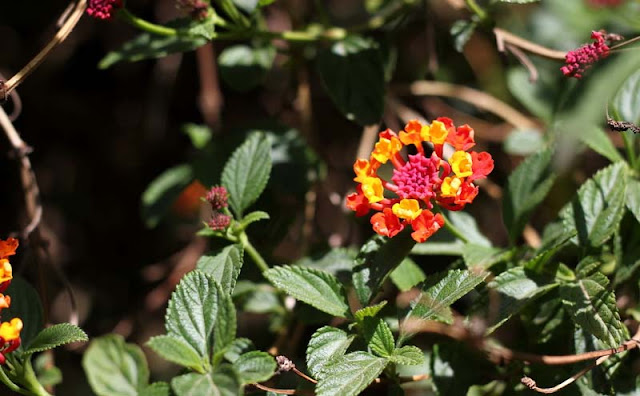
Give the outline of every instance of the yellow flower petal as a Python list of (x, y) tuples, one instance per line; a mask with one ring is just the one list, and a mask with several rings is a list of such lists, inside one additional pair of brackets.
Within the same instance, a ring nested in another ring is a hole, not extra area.
[(413, 199), (402, 199), (399, 203), (393, 204), (392, 211), (397, 217), (411, 221), (418, 217), (422, 211), (417, 200)]
[(457, 177), (466, 177), (471, 176), (473, 172), (472, 167), (472, 158), (470, 154), (466, 152), (462, 151), (457, 151), (450, 157), (449, 162), (451, 165), (453, 171)]

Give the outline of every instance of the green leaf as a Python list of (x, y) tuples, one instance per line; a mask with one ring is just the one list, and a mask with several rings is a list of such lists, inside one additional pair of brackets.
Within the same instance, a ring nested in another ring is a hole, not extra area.
[(212, 276), (219, 284), (222, 288), (223, 292), (229, 294), (233, 292), (239, 274), (243, 264), (243, 248), (241, 244), (232, 244), (218, 250), (205, 253), (198, 261), (196, 265), (197, 269)]
[(584, 330), (592, 334), (610, 347), (616, 347), (625, 341), (625, 329), (624, 324), (620, 321), (620, 317), (616, 307), (615, 295), (613, 291), (608, 290), (595, 280), (591, 279), (582, 279), (572, 283), (560, 285), (560, 294), (565, 308), (570, 314), (575, 323), (582, 327)]
[(56, 366), (53, 358), (53, 354), (38, 354), (33, 360), (33, 368), (39, 383), (45, 387), (50, 386), (54, 386), (59, 384), (63, 381), (62, 371)]
[(624, 213), (627, 173), (627, 168), (625, 164), (620, 162), (611, 165), (601, 170), (581, 186), (576, 197), (562, 209), (560, 213), (565, 229), (569, 231), (574, 229), (578, 232), (576, 241), (581, 246), (590, 246), (597, 247), (603, 244), (611, 237), (618, 227)]
[(550, 241), (544, 241), (541, 247), (537, 250), (538, 254), (532, 259), (525, 264), (525, 269), (539, 275), (545, 275), (552, 278), (555, 277), (560, 263), (552, 260), (553, 256), (570, 242), (571, 239), (576, 235), (576, 231), (566, 232), (563, 228), (563, 233), (556, 238)]
[(394, 351), (395, 347), (394, 338), (390, 328), (386, 322), (379, 318), (365, 317), (361, 323), (364, 340), (369, 348), (376, 354), (382, 357), (389, 357)]
[(248, 384), (266, 381), (274, 375), (277, 365), (273, 356), (265, 352), (259, 351), (253, 351), (241, 355), (232, 365), (241, 378), (243, 384)]
[(222, 173), (222, 183), (227, 189), (229, 193), (229, 204), (237, 218), (242, 218), (243, 213), (262, 193), (268, 181), (271, 170), (270, 143), (266, 136), (261, 133), (254, 133), (235, 151), (227, 162)]
[(240, 355), (255, 350), (255, 346), (251, 340), (246, 338), (237, 338), (228, 346), (225, 352), (224, 356), (229, 362), (234, 363), (238, 359)]
[(184, 340), (173, 335), (159, 335), (151, 338), (147, 343), (150, 348), (164, 359), (174, 363), (191, 369), (199, 372), (204, 373), (205, 369), (203, 364), (203, 360), (198, 354), (196, 350)]
[(387, 303), (386, 300), (375, 305), (363, 308), (355, 312), (354, 317), (357, 322), (362, 322), (365, 318), (370, 317), (375, 317), (380, 311)]
[(243, 230), (247, 228), (250, 224), (261, 220), (265, 220), (270, 218), (269, 214), (265, 212), (261, 211), (254, 211), (244, 216), (244, 217), (238, 224), (238, 228), (239, 230)]
[(192, 145), (196, 148), (201, 150), (205, 148), (211, 140), (212, 136), (212, 131), (208, 126), (189, 123), (182, 126), (182, 131), (190, 138)]
[(482, 357), (479, 353), (474, 353), (468, 349), (464, 343), (455, 343), (447, 342), (434, 345), (430, 363), (432, 381), (435, 386), (435, 394), (440, 395), (465, 396), (472, 385), (486, 382), (495, 375), (486, 359)]
[(255, 10), (258, 5), (258, 0), (232, 0), (234, 5), (240, 9), (241, 10), (249, 14), (250, 14)]
[(198, 353), (201, 358), (207, 361), (212, 342), (211, 335), (217, 318), (221, 291), (219, 286), (213, 277), (198, 270), (194, 270), (183, 277), (169, 301), (165, 321), (167, 333), (185, 341)]
[(637, 180), (629, 176), (627, 183), (627, 190), (625, 198), (625, 202), (626, 206), (631, 212), (639, 223), (640, 221), (640, 181)]
[(397, 364), (404, 365), (420, 365), (424, 363), (425, 359), (424, 354), (421, 349), (415, 346), (403, 346), (403, 347), (395, 349), (389, 359), (393, 362)]
[[(412, 254), (437, 255), (451, 255), (458, 256), (463, 254), (463, 248), (466, 243), (454, 236), (446, 228), (441, 230), (423, 243), (416, 244), (411, 252)], [(457, 228), (465, 231), (465, 235), (468, 239), (468, 243), (486, 247), (492, 247), (491, 243), (478, 228), (476, 221), (470, 214), (460, 211), (448, 212), (446, 220), (451, 222)]]
[(509, 250), (498, 248), (488, 247), (469, 243), (463, 246), (462, 251), (463, 258), (467, 267), (473, 271), (481, 271), (489, 269), (496, 264), (507, 260), (512, 256), (512, 252)]
[(534, 83), (530, 81), (530, 76), (527, 70), (523, 67), (518, 66), (509, 69), (507, 73), (507, 83), (510, 91), (517, 100), (521, 103), (534, 115), (546, 121), (553, 120), (553, 111), (554, 95), (557, 90), (557, 81), (546, 78), (546, 73), (541, 74), (539, 80)]
[(410, 237), (410, 230), (406, 230), (391, 238), (387, 238), (377, 235), (373, 237), (363, 245), (355, 260), (352, 277), (353, 285), (360, 303), (364, 306), (369, 305), (369, 302), (379, 290), (386, 278), (404, 259), (415, 245), (415, 241)]
[(503, 147), (505, 152), (512, 155), (527, 156), (532, 155), (539, 151), (544, 149), (544, 144), (545, 144), (542, 132), (538, 129), (532, 128), (526, 129), (517, 129), (508, 134), (504, 142)]
[(219, 55), (218, 62), (221, 77), (225, 83), (235, 90), (242, 92), (248, 91), (263, 82), (268, 72), (271, 68), (275, 57), (276, 51), (274, 47), (270, 45), (255, 48), (242, 44), (226, 47)]
[(325, 366), (323, 377), (319, 379), (316, 389), (317, 396), (353, 396), (357, 395), (376, 379), (380, 375), (387, 364), (388, 360), (383, 358), (379, 358), (365, 352), (358, 351), (343, 356)]
[(525, 4), (538, 2), (541, 0), (496, 0), (502, 3)]
[(558, 285), (553, 282), (553, 277), (540, 276), (529, 272), (521, 267), (514, 267), (502, 273), (492, 280), (487, 286), (497, 292), (499, 297), (499, 303), (498, 312), (494, 321), (485, 333), (489, 335), (515, 314), (519, 312), (527, 305), (553, 288)]
[(2, 318), (6, 321), (15, 318), (20, 318), (23, 323), (23, 327), (20, 333), (21, 342), (22, 346), (29, 345), (36, 335), (40, 332), (43, 327), (43, 319), (41, 302), (37, 291), (25, 280), (21, 276), (15, 275), (4, 294), (11, 296), (11, 303), (9, 308), (2, 310)]
[[(405, 319), (405, 322), (415, 320), (439, 320), (451, 323), (451, 313), (449, 307), (456, 301), (472, 290), (478, 285), (487, 277), (488, 273), (476, 273), (466, 270), (453, 270), (442, 274), (429, 278), (428, 283), (422, 286), (422, 294), (412, 303), (412, 307)], [(412, 333), (405, 328), (406, 333)]]
[(192, 167), (186, 164), (182, 164), (168, 169), (151, 182), (145, 191), (142, 196), (142, 217), (148, 227), (155, 227), (167, 212), (184, 189), (194, 179)]
[(607, 158), (612, 162), (617, 162), (624, 161), (622, 156), (612, 142), (608, 135), (600, 127), (594, 127), (590, 128), (585, 128), (579, 136), (580, 140), (590, 148), (596, 152)]
[(230, 294), (224, 292), (219, 294), (218, 303), (218, 309), (216, 321), (214, 327), (214, 338), (213, 349), (214, 353), (222, 356), (226, 350), (233, 342), (236, 336), (237, 325), (236, 310)]
[(454, 45), (455, 49), (459, 52), (463, 51), (466, 44), (472, 36), (477, 26), (477, 21), (459, 20), (454, 22), (450, 30), (450, 33), (454, 40)]
[(384, 105), (384, 93), (385, 89), (383, 60), (375, 42), (362, 37), (353, 35), (332, 44), (330, 48), (320, 51), (317, 57), (318, 72), (327, 92), (337, 107), (349, 120), (353, 120), (361, 125), (370, 125), (378, 122), (382, 116)]
[(407, 257), (400, 264), (396, 269), (391, 272), (390, 277), (392, 281), (400, 291), (404, 292), (409, 290), (426, 279), (426, 276), (422, 270), (414, 261)]
[(329, 314), (343, 318), (349, 316), (349, 309), (344, 288), (335, 277), (328, 273), (307, 267), (293, 266), (283, 266), (272, 268), (264, 272), (264, 276), (275, 286), (293, 297)]
[(242, 386), (239, 376), (230, 365), (225, 364), (220, 366), (215, 372), (205, 374), (191, 373), (172, 378), (171, 387), (177, 396), (237, 396), (242, 394), (241, 390)]
[(513, 244), (521, 234), (532, 212), (542, 201), (546, 196), (551, 188), (555, 179), (555, 175), (551, 172), (550, 163), (552, 156), (552, 151), (548, 149), (536, 154), (528, 158), (519, 165), (509, 177), (505, 194), (503, 200), (503, 218), (509, 232), (510, 241)]
[(134, 39), (124, 44), (119, 50), (109, 52), (99, 63), (98, 67), (103, 70), (110, 67), (116, 63), (123, 61), (134, 62), (146, 59), (157, 58), (161, 58), (173, 53), (191, 51), (207, 43), (207, 39), (201, 35), (192, 35), (188, 33), (189, 29), (198, 23), (187, 19), (173, 21), (167, 24), (172, 27), (179, 28), (183, 31), (175, 36), (164, 36), (148, 33), (144, 33), (138, 36)]
[(619, 121), (625, 121), (640, 125), (640, 72), (635, 72), (629, 76), (620, 88), (611, 102), (610, 107), (611, 112), (619, 116)]
[(306, 352), (306, 357), (307, 367), (313, 377), (318, 379), (322, 378), (325, 367), (334, 360), (343, 356), (346, 351), (353, 341), (356, 336), (349, 335), (344, 331), (334, 327), (324, 326), (316, 331), (312, 336), (309, 342)]
[(126, 343), (121, 335), (111, 334), (93, 340), (83, 356), (82, 364), (92, 390), (99, 396), (137, 396), (139, 391), (147, 387), (149, 375), (146, 359), (142, 351), (137, 345)]
[(138, 396), (170, 396), (170, 389), (169, 385), (165, 382), (156, 382), (151, 384), (139, 392)]
[(31, 341), (24, 354), (30, 354), (55, 348), (59, 346), (75, 342), (84, 341), (88, 341), (88, 337), (84, 331), (78, 327), (69, 323), (60, 323), (44, 329)]

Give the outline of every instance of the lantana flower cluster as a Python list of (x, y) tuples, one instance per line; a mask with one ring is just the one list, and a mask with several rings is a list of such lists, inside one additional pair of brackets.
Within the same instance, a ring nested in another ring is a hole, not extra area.
[(223, 211), (228, 205), (228, 192), (224, 186), (213, 186), (210, 191), (206, 194), (205, 199), (211, 206), (212, 212), (212, 216), (210, 220), (207, 224), (213, 230), (220, 231), (226, 229), (229, 225), (231, 221), (231, 217)]
[[(454, 211), (461, 210), (477, 196), (478, 188), (473, 181), (485, 178), (493, 169), (494, 163), (490, 153), (469, 151), (475, 145), (474, 131), (469, 125), (463, 125), (456, 128), (450, 118), (440, 117), (427, 126), (417, 121), (411, 121), (397, 134), (389, 129), (380, 132), (378, 141), (369, 159), (359, 159), (354, 163), (355, 181), (359, 183), (355, 192), (347, 197), (347, 207), (355, 211), (357, 216), (367, 215), (371, 209), (377, 211), (370, 219), (375, 233), (392, 238), (409, 225), (413, 230), (411, 237), (418, 242), (424, 242), (445, 224), (442, 214), (433, 212), (433, 202), (446, 209)], [(380, 167), (389, 162), (393, 165), (393, 174), (390, 181), (380, 177), (378, 173)], [(448, 160), (443, 160), (443, 149), (445, 144), (451, 145), (455, 150)], [(416, 152), (404, 159), (401, 152), (406, 145), (408, 152)], [(428, 154), (425, 147), (431, 147), (432, 151)]]
[(582, 78), (584, 72), (596, 62), (607, 57), (610, 53), (610, 49), (607, 43), (607, 36), (604, 32), (598, 31), (592, 31), (591, 38), (596, 41), (592, 43), (584, 45), (577, 49), (568, 52), (565, 56), (565, 65), (561, 69), (562, 73), (568, 77), (574, 77), (578, 79)]
[[(12, 278), (12, 267), (8, 258), (15, 254), (18, 244), (18, 240), (12, 238), (5, 240), (0, 240), (0, 312), (4, 309), (9, 308), (11, 303), (11, 297), (3, 294), (10, 285)], [(14, 318), (7, 322), (0, 323), (0, 364), (4, 364), (6, 360), (6, 355), (19, 347), (21, 342), (20, 334), (23, 324), (20, 318)]]
[(89, 0), (86, 11), (88, 15), (98, 19), (106, 20), (111, 19), (117, 10), (123, 7), (123, 0)]

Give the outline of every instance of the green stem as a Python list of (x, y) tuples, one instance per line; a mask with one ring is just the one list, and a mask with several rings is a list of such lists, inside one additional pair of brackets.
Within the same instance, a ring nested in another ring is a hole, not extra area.
[(123, 20), (133, 26), (139, 29), (156, 35), (165, 36), (169, 37), (178, 35), (178, 30), (164, 26), (155, 24), (140, 18), (136, 16), (129, 12), (126, 8), (122, 8), (117, 14)]
[(26, 389), (28, 389), (31, 395), (36, 396), (51, 396), (51, 394), (47, 392), (37, 378), (32, 367), (31, 360), (31, 355), (26, 358), (23, 375), (22, 382)]
[(623, 141), (627, 157), (627, 159), (631, 167), (631, 168), (636, 169), (637, 164), (637, 160), (635, 152), (633, 145), (633, 143), (625, 130), (622, 134)]
[(477, 4), (475, 0), (465, 0), (465, 2), (468, 8), (479, 18), (481, 22), (485, 22), (488, 18), (488, 15), (486, 11), (481, 7)]
[(453, 224), (437, 206), (434, 206), (434, 211), (439, 213), (443, 216), (445, 221), (444, 224), (445, 227), (451, 234), (465, 243), (469, 243), (469, 241), (467, 237), (455, 226)]
[(10, 380), (2, 368), (0, 368), (0, 382), (4, 383), (8, 388), (15, 392), (22, 393), (23, 393), (23, 391), (20, 387)]
[(249, 255), (258, 267), (262, 273), (270, 268), (269, 267), (265, 260), (264, 260), (260, 254), (254, 247), (249, 240), (247, 235), (244, 231), (238, 235), (238, 237), (240, 242), (243, 246), (245, 250)]

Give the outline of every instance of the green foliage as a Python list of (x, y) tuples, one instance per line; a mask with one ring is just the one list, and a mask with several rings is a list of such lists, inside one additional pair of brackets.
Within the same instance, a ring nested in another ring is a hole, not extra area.
[(98, 396), (138, 396), (148, 387), (149, 373), (146, 360), (142, 351), (138, 346), (126, 343), (121, 336), (113, 334), (94, 339), (91, 343), (83, 357), (82, 364), (92, 389)]
[(243, 384), (247, 384), (260, 382), (268, 380), (274, 373), (277, 367), (274, 357), (265, 352), (257, 351), (252, 351), (241, 355), (233, 362), (233, 366), (239, 374)]
[(506, 192), (503, 201), (503, 218), (509, 232), (509, 236), (512, 243), (518, 238), (525, 226), (532, 212), (542, 201), (548, 193), (553, 184), (555, 177), (550, 168), (550, 163), (552, 156), (552, 151), (547, 149), (526, 159), (523, 163), (519, 165), (509, 177)]
[(251, 135), (239, 148), (235, 150), (231, 157), (226, 164), (222, 174), (222, 183), (227, 189), (229, 193), (229, 205), (238, 218), (242, 218), (243, 212), (261, 195), (268, 181), (271, 170), (270, 144), (265, 135), (258, 133)]
[(379, 318), (369, 317), (365, 317), (361, 323), (363, 335), (363, 337), (369, 349), (378, 356), (384, 357), (388, 357), (394, 353), (394, 338), (391, 330), (386, 322)]
[(190, 165), (182, 164), (166, 170), (149, 185), (142, 196), (142, 216), (145, 222), (148, 227), (155, 227), (170, 208), (178, 196), (183, 190), (193, 179), (193, 171)]
[(88, 341), (86, 333), (76, 326), (68, 323), (64, 323), (60, 324), (57, 324), (42, 330), (37, 335), (28, 345), (25, 351), (25, 354), (31, 354), (55, 348), (62, 345), (68, 344), (73, 342)]
[(198, 354), (186, 341), (173, 335), (159, 335), (151, 338), (147, 343), (148, 346), (166, 360), (199, 372), (204, 372), (205, 370), (201, 357)]
[(238, 91), (247, 91), (257, 86), (263, 81), (273, 62), (276, 52), (275, 48), (270, 45), (259, 47), (250, 47), (246, 45), (236, 45), (227, 48), (221, 52), (218, 61), (221, 77), (229, 86)]
[(306, 352), (306, 359), (307, 367), (312, 375), (317, 378), (324, 377), (325, 367), (334, 361), (342, 357), (353, 341), (355, 336), (349, 335), (344, 331), (334, 327), (326, 326), (317, 330), (312, 336), (308, 344)]
[(15, 318), (21, 318), (23, 324), (23, 328), (20, 334), (22, 347), (30, 344), (43, 327), (42, 307), (38, 293), (26, 280), (19, 276), (15, 276), (4, 294), (11, 296), (11, 303), (10, 307), (2, 311), (2, 316), (5, 321)]
[(576, 197), (562, 209), (560, 213), (567, 231), (577, 230), (576, 242), (581, 246), (590, 247), (598, 247), (607, 241), (614, 233), (624, 213), (627, 175), (627, 168), (625, 164), (618, 162), (603, 169), (582, 185)]
[(628, 77), (618, 91), (611, 101), (609, 110), (615, 120), (631, 122), (635, 124), (640, 124), (640, 104), (638, 96), (638, 92), (640, 91), (640, 72), (635, 72)]
[(350, 314), (345, 292), (342, 286), (337, 279), (328, 273), (310, 268), (297, 266), (284, 266), (270, 269), (264, 273), (265, 277), (276, 287), (286, 292), (297, 299), (306, 303), (322, 311), (338, 317), (346, 317)]
[(241, 244), (233, 244), (218, 250), (206, 253), (199, 259), (196, 265), (197, 269), (212, 276), (222, 288), (224, 293), (232, 293), (235, 287), (237, 279), (243, 264), (243, 253), (244, 249)]
[(347, 354), (336, 359), (325, 366), (322, 375), (318, 381), (316, 392), (319, 396), (356, 396), (378, 377), (387, 364), (387, 359), (380, 358), (365, 352), (358, 351)]
[(363, 125), (376, 124), (382, 116), (384, 104), (384, 68), (382, 58), (375, 42), (360, 36), (352, 35), (340, 41), (336, 42), (329, 48), (320, 51), (317, 60), (317, 66), (320, 77), (329, 95), (340, 111), (349, 119)]
[(177, 396), (194, 396), (205, 395), (236, 396), (240, 394), (242, 385), (240, 378), (235, 370), (229, 365), (222, 365), (215, 372), (203, 374), (195, 373), (185, 374), (174, 378), (171, 382), (171, 387)]
[(454, 45), (455, 49), (459, 52), (463, 51), (465, 46), (475, 31), (479, 23), (475, 20), (470, 21), (462, 20), (458, 20), (451, 26), (450, 33), (454, 40)]
[(390, 277), (392, 281), (400, 291), (407, 291), (426, 279), (426, 276), (420, 267), (413, 261), (409, 258), (405, 258), (395, 270), (390, 273)]

